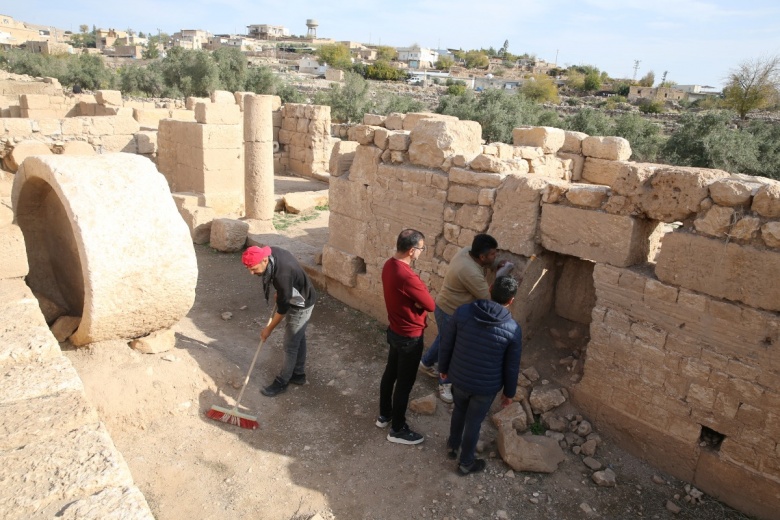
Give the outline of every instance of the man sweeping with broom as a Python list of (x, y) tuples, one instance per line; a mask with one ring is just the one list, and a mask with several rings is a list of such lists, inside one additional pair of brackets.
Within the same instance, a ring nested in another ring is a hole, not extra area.
[(311, 281), (292, 254), (282, 248), (265, 246), (263, 247), (251, 246), (242, 254), (242, 262), (253, 275), (262, 276), (265, 300), (269, 302), (270, 286), (276, 289), (276, 301), (273, 313), (266, 326), (261, 333), (261, 340), (256, 351), (236, 402), (232, 409), (214, 405), (205, 415), (211, 419), (253, 430), (260, 427), (256, 417), (239, 411), (240, 403), (261, 349), (276, 326), (286, 317), (286, 323), (284, 343), (285, 357), (281, 372), (270, 385), (260, 390), (264, 395), (272, 397), (286, 390), (288, 383), (303, 385), (306, 381), (305, 371), (306, 345), (305, 331), (317, 297), (316, 291)]
[(271, 384), (261, 390), (262, 394), (271, 398), (285, 391), (289, 383), (301, 385), (306, 383), (305, 368), (307, 346), (305, 332), (317, 298), (317, 293), (311, 281), (293, 255), (285, 249), (267, 246), (261, 247), (251, 246), (242, 254), (242, 262), (252, 274), (262, 277), (264, 296), (268, 303), (271, 285), (276, 291), (276, 311), (270, 322), (261, 332), (261, 340), (265, 341), (281, 321), (286, 318), (284, 341), (285, 358), (281, 371)]

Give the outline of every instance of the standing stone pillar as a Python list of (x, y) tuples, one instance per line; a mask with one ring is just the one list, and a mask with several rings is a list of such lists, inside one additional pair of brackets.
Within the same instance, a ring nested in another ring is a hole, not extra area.
[(262, 95), (247, 95), (244, 100), (245, 185), (246, 218), (267, 221), (272, 220), (275, 207), (274, 190), (273, 131), (272, 104), (274, 96)]

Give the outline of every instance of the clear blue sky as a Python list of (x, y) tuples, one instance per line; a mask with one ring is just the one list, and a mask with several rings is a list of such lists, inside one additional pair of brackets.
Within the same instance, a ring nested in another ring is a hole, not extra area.
[(529, 53), (560, 65), (591, 64), (615, 77), (633, 77), (634, 60), (640, 60), (637, 79), (652, 69), (658, 82), (664, 71), (668, 71), (667, 79), (682, 84), (709, 85), (720, 88), (727, 73), (741, 61), (780, 53), (780, 0), (727, 1), (721, 0), (400, 0), (379, 2), (334, 0), (298, 1), (234, 0), (3, 0), (0, 11), (22, 21), (77, 31), (81, 24), (149, 32), (161, 31), (172, 33), (180, 29), (201, 29), (216, 33), (245, 33), (247, 24), (285, 25), (294, 34), (306, 34), (306, 18), (315, 18), (319, 23), (318, 36), (404, 47), (416, 43), (426, 47), (473, 48), (500, 48), (508, 39), (510, 53)]

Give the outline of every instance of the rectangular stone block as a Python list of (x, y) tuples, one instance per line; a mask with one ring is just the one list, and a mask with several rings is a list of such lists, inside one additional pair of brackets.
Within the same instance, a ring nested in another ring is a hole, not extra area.
[(506, 178), (506, 174), (496, 173), (478, 172), (461, 168), (451, 168), (449, 171), (449, 178), (450, 182), (467, 185), (489, 188), (496, 188), (501, 185), (502, 181)]
[(123, 106), (122, 95), (120, 91), (116, 90), (98, 90), (95, 95), (95, 98), (98, 104), (103, 105)]
[(141, 131), (135, 134), (136, 142), (136, 146), (139, 154), (154, 154), (157, 150), (157, 132), (153, 131)]
[[(59, 346), (46, 323), (37, 301), (22, 278), (0, 280), (0, 314), (3, 318), (4, 325), (0, 330), (0, 363), (29, 363), (48, 359), (59, 355)], [(24, 394), (29, 389), (33, 396), (39, 395), (32, 388), (35, 384), (25, 383), (23, 378), (15, 378), (7, 372), (5, 377), (0, 379), (0, 402), (6, 402), (15, 398), (20, 392)], [(18, 384), (21, 388), (6, 387), (6, 385)]]
[(525, 146), (538, 147), (542, 148), (544, 153), (557, 153), (565, 143), (565, 132), (561, 129), (549, 127), (520, 127), (513, 129), (513, 144), (516, 146)]
[(134, 137), (131, 133), (130, 135), (105, 135), (100, 138), (102, 153), (112, 153), (116, 152), (137, 153), (137, 145)]
[(197, 124), (190, 124), (187, 127), (192, 129), (195, 142), (191, 144), (200, 148), (219, 149), (233, 149), (243, 147), (243, 133), (240, 125), (227, 125), (211, 124), (207, 125)]
[(51, 506), (62, 508), (74, 500), (92, 495), (110, 486), (133, 486), (132, 477), (121, 455), (116, 449), (108, 433), (102, 425), (91, 425), (67, 432), (63, 431), (61, 437), (38, 443), (31, 443), (19, 449), (0, 453), (0, 464), (3, 468), (0, 477), (4, 484), (4, 495), (0, 502), (0, 510), (13, 511), (16, 518), (31, 518), (36, 511), (44, 510)]
[(331, 177), (329, 184), (329, 205), (331, 213), (335, 212), (356, 219), (368, 219), (370, 214), (369, 211), (369, 198), (366, 186), (361, 183), (353, 182), (345, 177)]
[(17, 118), (4, 118), (1, 120), (5, 133), (9, 137), (25, 137), (30, 135), (33, 133), (32, 124), (32, 120), (23, 118)]
[(619, 178), (628, 176), (631, 166), (630, 162), (609, 160), (591, 157), (587, 157), (584, 162), (581, 178), (591, 183), (609, 186), (614, 186)]
[(26, 276), (29, 272), (24, 237), (20, 228), (14, 224), (9, 224), (5, 225), (0, 225), (0, 279), (15, 278), (21, 278)]
[(20, 107), (23, 109), (48, 109), (50, 106), (50, 96), (42, 94), (21, 94), (19, 97)]
[(355, 288), (358, 275), (365, 273), (366, 269), (365, 263), (362, 258), (357, 256), (340, 250), (326, 244), (323, 249), (322, 264), (322, 270), (324, 274), (346, 286)]
[(194, 113), (196, 122), (203, 124), (239, 124), (242, 120), (242, 114), (238, 105), (234, 104), (197, 102), (195, 105)]
[(368, 231), (368, 221), (365, 219), (355, 219), (335, 212), (331, 212), (329, 218), (329, 239), (328, 244), (334, 248), (354, 255), (362, 258), (366, 258), (366, 239)]
[(750, 306), (773, 311), (780, 311), (780, 284), (777, 277), (780, 272), (780, 251), (762, 250), (732, 242), (727, 242), (682, 232), (674, 232), (664, 235), (656, 269), (656, 275), (661, 281), (729, 300), (742, 302)]
[(538, 251), (538, 224), (540, 212), (540, 203), (543, 192), (550, 184), (551, 180), (525, 175), (518, 176), (508, 176), (502, 187), (497, 190), (493, 210), (493, 216), (488, 232), (498, 241), (502, 248), (519, 255), (530, 256)]
[(605, 213), (569, 207), (544, 204), (542, 208), (542, 214), (540, 226), (542, 246), (547, 249), (593, 261), (606, 263), (620, 267), (624, 267), (644, 262), (647, 257), (649, 246), (649, 238), (655, 227), (653, 223), (632, 217), (612, 215)]

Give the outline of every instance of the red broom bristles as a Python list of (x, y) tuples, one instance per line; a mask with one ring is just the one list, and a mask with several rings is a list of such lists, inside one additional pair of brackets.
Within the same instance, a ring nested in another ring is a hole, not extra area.
[(234, 413), (211, 409), (206, 412), (206, 416), (211, 419), (232, 425), (238, 426), (244, 429), (254, 430), (260, 427), (258, 421), (242, 417)]

